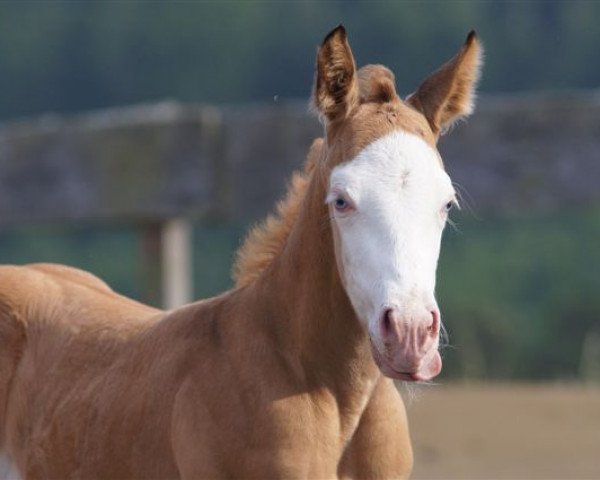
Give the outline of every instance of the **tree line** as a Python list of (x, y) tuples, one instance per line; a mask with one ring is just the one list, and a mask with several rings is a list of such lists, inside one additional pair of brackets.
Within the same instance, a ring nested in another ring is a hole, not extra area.
[(315, 47), (329, 30), (339, 23), (346, 24), (358, 63), (385, 63), (397, 73), (399, 91), (408, 94), (429, 71), (454, 53), (469, 31), (475, 28), (488, 51), (481, 88), (483, 92), (594, 88), (600, 86), (600, 62), (595, 61), (600, 38), (597, 20), (600, 16), (600, 2), (473, 2), (469, 1), (425, 2), (278, 2), (256, 1), (206, 2), (2, 2), (0, 8), (0, 121), (49, 111), (68, 112), (168, 98), (207, 103), (269, 102), (308, 97), (312, 81)]

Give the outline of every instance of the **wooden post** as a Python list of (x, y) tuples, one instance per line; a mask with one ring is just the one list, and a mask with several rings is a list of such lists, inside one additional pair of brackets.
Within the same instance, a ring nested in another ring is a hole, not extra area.
[(161, 307), (161, 255), (161, 223), (157, 222), (152, 222), (148, 223), (144, 223), (139, 227), (141, 264), (139, 266), (139, 283), (142, 289), (141, 294), (141, 301), (155, 307)]
[(167, 221), (162, 225), (161, 236), (162, 291), (162, 304), (164, 309), (173, 309), (191, 302), (193, 298), (193, 285), (192, 226), (187, 219), (178, 218)]

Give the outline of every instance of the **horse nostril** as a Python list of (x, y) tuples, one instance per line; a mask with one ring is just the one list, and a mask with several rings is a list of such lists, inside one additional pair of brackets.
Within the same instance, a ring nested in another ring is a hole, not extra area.
[(383, 329), (386, 334), (390, 333), (392, 326), (392, 310), (393, 309), (389, 308), (384, 311), (382, 319)]
[(431, 324), (427, 327), (428, 332), (429, 332), (434, 335), (437, 335), (439, 331), (439, 311), (437, 310), (432, 310), (431, 312), (432, 320)]

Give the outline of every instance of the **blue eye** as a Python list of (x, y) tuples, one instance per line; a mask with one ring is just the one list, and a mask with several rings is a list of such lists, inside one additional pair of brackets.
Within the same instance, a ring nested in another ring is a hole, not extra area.
[(337, 209), (345, 209), (348, 205), (345, 199), (339, 197), (335, 200), (334, 204)]
[(344, 197), (340, 196), (333, 201), (333, 205), (336, 211), (342, 213), (346, 213), (351, 210), (353, 209), (353, 208), (349, 201), (347, 201)]

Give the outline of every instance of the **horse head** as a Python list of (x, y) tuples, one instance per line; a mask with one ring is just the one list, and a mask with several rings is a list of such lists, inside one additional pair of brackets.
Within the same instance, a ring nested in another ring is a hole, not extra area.
[(370, 65), (357, 70), (344, 28), (340, 25), (327, 36), (318, 50), (314, 99), (314, 104), (325, 125), (325, 141), (322, 159), (328, 178), (325, 202), (328, 207), (339, 276), (358, 319), (368, 331), (374, 360), (385, 375), (402, 380), (429, 380), (441, 372), (442, 362), (438, 350), (442, 318), (434, 295), (436, 271), (442, 233), (451, 208), (457, 204), (456, 193), (436, 147), (439, 136), (459, 119), (471, 113), (481, 61), (481, 48), (474, 32), (470, 33), (464, 45), (456, 56), (427, 78), (413, 94), (402, 100), (397, 93), (393, 73), (382, 65)]

